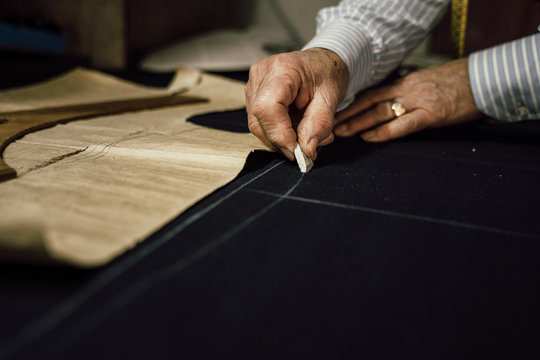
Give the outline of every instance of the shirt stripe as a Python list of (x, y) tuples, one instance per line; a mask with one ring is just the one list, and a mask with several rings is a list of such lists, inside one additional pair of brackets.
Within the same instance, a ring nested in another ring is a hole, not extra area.
[[(506, 85), (511, 83), (510, 70), (511, 69), (509, 65), (508, 48), (510, 47), (502, 47), (502, 53), (501, 57), (502, 57), (505, 80)], [(513, 88), (509, 86), (508, 91), (508, 93), (510, 97), (511, 101), (511, 103), (514, 107), (516, 103), (517, 103), (515, 93)], [(513, 117), (507, 112), (506, 114), (508, 118), (509, 118)]]

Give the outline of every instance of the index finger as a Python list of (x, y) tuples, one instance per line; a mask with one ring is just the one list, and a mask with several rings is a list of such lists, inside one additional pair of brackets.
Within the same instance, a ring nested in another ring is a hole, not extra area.
[(296, 135), (288, 112), (289, 106), (295, 101), (299, 86), (290, 76), (282, 75), (264, 79), (256, 91), (251, 93), (247, 107), (248, 114), (256, 118), (267, 141), (271, 143), (282, 151), (286, 150), (293, 154), (296, 143)]

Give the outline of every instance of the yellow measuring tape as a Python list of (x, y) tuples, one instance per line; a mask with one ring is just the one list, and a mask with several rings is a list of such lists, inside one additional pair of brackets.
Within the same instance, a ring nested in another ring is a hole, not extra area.
[(451, 27), (451, 41), (454, 48), (455, 54), (460, 58), (464, 56), (465, 46), (465, 40), (467, 20), (468, 0), (452, 0)]

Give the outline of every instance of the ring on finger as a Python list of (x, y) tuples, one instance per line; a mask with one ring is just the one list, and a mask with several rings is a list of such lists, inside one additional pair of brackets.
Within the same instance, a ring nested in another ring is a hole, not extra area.
[(393, 100), (391, 104), (391, 108), (393, 115), (394, 119), (406, 113), (406, 110), (402, 103), (396, 100)]

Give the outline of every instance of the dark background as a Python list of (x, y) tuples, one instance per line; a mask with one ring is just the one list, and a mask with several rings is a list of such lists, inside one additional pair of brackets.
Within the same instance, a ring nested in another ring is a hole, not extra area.
[[(203, 32), (219, 29), (245, 29), (254, 23), (257, 2), (248, 0), (230, 0), (226, 1), (208, 0), (189, 1), (182, 0), (1, 0), (0, 5), (0, 22), (7, 22), (17, 25), (22, 29), (40, 29), (59, 33), (64, 37), (66, 50), (70, 55), (86, 59), (94, 67), (106, 69), (125, 69), (134, 64), (144, 55), (161, 47)], [(466, 54), (535, 33), (540, 23), (540, 0), (495, 1), (491, 0), (470, 0), (468, 4), (468, 15), (465, 46)], [(304, 6), (297, 0), (293, 6), (285, 0), (265, 0), (275, 2), (281, 7), (286, 21), (290, 22), (296, 33), (305, 33), (305, 16), (311, 17), (314, 0), (306, 1)], [(435, 27), (428, 48), (428, 54), (454, 55), (450, 40), (450, 11), (448, 11), (439, 25)], [(308, 31), (301, 40), (305, 43), (309, 40)], [(331, 2), (319, 1), (320, 6), (328, 6)], [(266, 17), (276, 16), (270, 10)], [(297, 47), (304, 45), (300, 42)]]
[[(245, 168), (236, 180), (204, 199), (127, 254), (99, 269), (87, 270), (0, 263), (0, 359), (221, 358), (353, 358), (505, 358), (539, 358), (540, 290), (540, 123), (534, 122), (500, 125), (477, 122), (450, 128), (430, 130), (390, 143), (368, 144), (356, 138), (338, 140), (322, 149), (313, 171), (302, 176), (296, 165), (273, 153), (258, 152), (249, 156)], [(80, 64), (77, 60), (45, 55), (41, 56), (2, 52), (0, 56), (0, 86), (7, 88), (39, 81)], [(243, 110), (192, 118), (199, 124), (245, 132), (245, 114)], [(130, 70), (115, 74), (149, 85), (166, 86), (171, 74), (149, 74)], [(228, 75), (245, 79), (245, 72)]]

